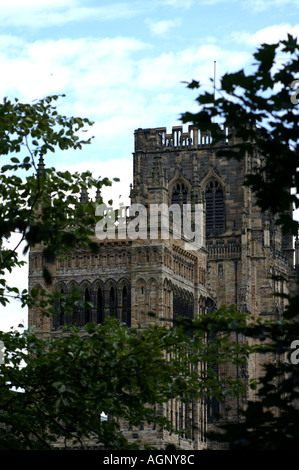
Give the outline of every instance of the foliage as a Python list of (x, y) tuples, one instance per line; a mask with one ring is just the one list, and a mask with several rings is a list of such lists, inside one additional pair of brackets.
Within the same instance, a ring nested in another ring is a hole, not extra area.
[[(185, 112), (182, 117), (183, 122), (190, 122), (203, 131), (210, 129), (217, 156), (242, 160), (247, 152), (255, 158), (255, 167), (247, 173), (244, 184), (252, 190), (261, 209), (272, 213), (276, 224), (281, 226), (285, 234), (298, 235), (298, 221), (292, 219), (292, 208), (299, 208), (298, 193), (299, 183), (298, 160), (298, 126), (299, 122), (298, 103), (294, 98), (299, 92), (293, 89), (298, 82), (299, 63), (298, 59), (299, 47), (297, 40), (288, 34), (288, 39), (280, 41), (276, 44), (262, 44), (254, 55), (254, 71), (246, 75), (244, 70), (234, 73), (228, 73), (222, 76), (220, 90), (216, 93), (219, 97), (215, 99), (214, 93), (202, 92), (197, 99), (201, 109), (196, 113)], [(298, 322), (299, 296), (285, 296), (289, 304), (280, 320), (271, 324), (260, 324), (244, 329), (246, 335), (268, 343), (264, 351), (270, 353), (278, 359), (276, 363), (266, 362), (264, 375), (258, 385), (258, 400), (249, 402), (246, 410), (240, 411), (244, 419), (239, 424), (231, 423), (225, 427), (225, 433), (213, 437), (230, 443), (230, 449), (259, 449), (280, 450), (295, 449), (298, 442), (298, 407), (299, 399), (298, 364), (292, 364), (290, 360), (291, 344), (299, 339)], [(226, 146), (223, 126), (229, 126), (230, 146)], [(193, 80), (188, 86), (192, 89), (200, 89), (200, 83)]]
[[(20, 294), (15, 286), (11, 291), (5, 280), (5, 270), (11, 271), (16, 264), (20, 265), (22, 262), (18, 260), (17, 249), (21, 244), (25, 245), (24, 253), (37, 244), (43, 244), (43, 254), (47, 262), (51, 262), (61, 251), (68, 251), (75, 245), (88, 246), (94, 250), (98, 247), (89, 239), (92, 232), (91, 225), (94, 221), (94, 205), (90, 202), (82, 206), (77, 203), (81, 192), (93, 187), (99, 188), (103, 185), (111, 185), (109, 179), (95, 180), (89, 172), (72, 174), (68, 171), (60, 172), (52, 168), (44, 168), (44, 155), (50, 160), (50, 154), (58, 150), (76, 150), (91, 142), (91, 137), (84, 140), (80, 135), (85, 131), (84, 126), (93, 124), (87, 119), (67, 118), (59, 114), (53, 103), (59, 96), (52, 96), (32, 104), (22, 104), (17, 100), (13, 103), (5, 98), (0, 107), (0, 152), (3, 159), (13, 155), (1, 168), (0, 179), (0, 233), (1, 247), (0, 269), (1, 279), (0, 302), (4, 305), (8, 302), (7, 290), (16, 295)], [(15, 246), (10, 250), (4, 240), (9, 240), (14, 233), (18, 234), (18, 240)], [(44, 273), (47, 282), (51, 281), (49, 272), (45, 266)]]
[[(171, 426), (159, 411), (159, 406), (171, 399), (181, 399), (184, 403), (210, 394), (221, 400), (228, 394), (234, 396), (244, 391), (244, 384), (232, 378), (218, 381), (212, 366), (200, 370), (198, 361), (207, 361), (215, 365), (230, 361), (235, 365), (247, 359), (249, 348), (232, 343), (225, 334), (214, 343), (208, 343), (204, 340), (207, 329), (203, 318), (187, 324), (182, 317), (177, 328), (162, 327), (154, 324), (145, 329), (130, 329), (111, 318), (102, 325), (88, 324), (84, 331), (71, 327), (65, 330), (63, 336), (38, 338), (30, 329), (23, 334), (18, 332), (0, 333), (0, 337), (5, 349), (4, 360), (0, 367), (0, 450), (37, 449), (50, 449), (52, 444), (67, 449), (73, 447), (87, 449), (90, 445), (101, 446), (105, 449), (123, 449), (138, 448), (138, 444), (129, 444), (119, 428), (120, 420), (125, 420), (128, 426), (142, 426), (148, 424), (171, 430)], [(225, 310), (225, 317), (233, 319), (237, 327), (244, 327), (245, 317)], [(221, 328), (224, 311), (218, 318), (215, 313), (213, 323)], [(194, 331), (191, 339), (186, 333), (190, 325)], [(109, 419), (102, 418), (108, 415)]]
[[(298, 357), (299, 333), (298, 317), (299, 295), (289, 298), (289, 304), (284, 313), (284, 319), (272, 324), (257, 326), (247, 329), (247, 336), (253, 336), (262, 340), (267, 340), (267, 345), (264, 349), (265, 354), (269, 353), (276, 358), (275, 362), (271, 361), (266, 362), (264, 374), (261, 378), (257, 386), (258, 391), (257, 400), (249, 402), (245, 410), (240, 410), (241, 419), (239, 423), (228, 423), (222, 427), (225, 432), (220, 434), (214, 434), (213, 438), (220, 441), (228, 442), (231, 450), (298, 450), (299, 426), (299, 394)], [(297, 345), (297, 351), (292, 348)], [(292, 361), (290, 355), (295, 355)]]

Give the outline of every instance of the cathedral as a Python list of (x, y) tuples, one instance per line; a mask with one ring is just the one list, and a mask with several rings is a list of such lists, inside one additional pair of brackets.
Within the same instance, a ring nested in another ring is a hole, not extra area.
[[(178, 314), (192, 318), (200, 314), (207, 314), (223, 305), (235, 304), (240, 311), (248, 313), (255, 318), (278, 318), (284, 310), (284, 298), (275, 296), (276, 293), (288, 293), (290, 280), (294, 274), (294, 254), (292, 237), (282, 234), (270, 213), (262, 213), (255, 203), (252, 191), (243, 185), (244, 176), (262, 164), (259, 152), (240, 161), (216, 157), (209, 133), (203, 133), (191, 126), (185, 132), (181, 126), (175, 126), (169, 134), (165, 128), (137, 129), (134, 136), (133, 169), (133, 182), (130, 189), (131, 206), (144, 208), (147, 213), (154, 207), (186, 206), (202, 208), (197, 228), (201, 240), (196, 244), (186, 235), (172, 213), (168, 213), (168, 236), (151, 236), (148, 219), (144, 223), (144, 236), (130, 236), (119, 231), (118, 236), (97, 238), (101, 246), (99, 254), (83, 251), (74, 251), (68, 259), (58, 260), (52, 271), (56, 291), (67, 293), (76, 285), (84, 299), (93, 302), (94, 309), (74, 311), (71, 321), (81, 327), (90, 320), (101, 324), (107, 316), (113, 316), (130, 326), (145, 325), (154, 321), (172, 321)], [(124, 433), (129, 440), (137, 439), (161, 449), (170, 443), (182, 449), (196, 450), (213, 448), (213, 444), (208, 442), (206, 434), (217, 422), (220, 411), (223, 419), (235, 418), (240, 403), (235, 403), (235, 411), (220, 410), (218, 403), (212, 400), (184, 405), (174, 400), (166, 405), (162, 411), (179, 433), (173, 435), (153, 429), (125, 429)], [(42, 318), (33, 307), (29, 312), (29, 322), (38, 334), (59, 334), (67, 320), (58, 314), (52, 319)], [(29, 289), (43, 285), (41, 248), (37, 246), (29, 254)], [(247, 365), (234, 372), (245, 379), (256, 377), (261, 373), (261, 364), (258, 358), (251, 358)], [(216, 145), (228, 147), (235, 143), (233, 132), (230, 138), (224, 128), (222, 142)], [(125, 230), (132, 219), (129, 213), (125, 223)], [(154, 220), (158, 227), (162, 219), (162, 215)], [(272, 275), (280, 276), (280, 280), (273, 280)], [(249, 389), (244, 400), (251, 398)]]

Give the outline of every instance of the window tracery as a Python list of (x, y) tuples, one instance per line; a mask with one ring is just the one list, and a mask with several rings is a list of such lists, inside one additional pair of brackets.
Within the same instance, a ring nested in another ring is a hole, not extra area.
[(224, 230), (224, 193), (223, 188), (220, 183), (216, 179), (212, 179), (207, 183), (206, 188), (205, 194), (206, 208), (206, 231), (207, 235), (213, 232), (220, 232)]

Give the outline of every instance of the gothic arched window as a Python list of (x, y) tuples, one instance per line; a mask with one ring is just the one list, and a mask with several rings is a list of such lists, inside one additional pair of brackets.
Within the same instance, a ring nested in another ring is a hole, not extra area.
[(174, 187), (172, 193), (171, 203), (174, 204), (179, 204), (181, 203), (186, 204), (187, 202), (188, 193), (188, 189), (186, 185), (185, 184), (181, 182), (177, 182)]
[(63, 327), (66, 323), (67, 325), (67, 318), (65, 310), (66, 299), (65, 294), (66, 296), (66, 292), (65, 287), (56, 287), (56, 292), (59, 294), (55, 300), (55, 306), (54, 304), (55, 311), (55, 315), (53, 318), (53, 328), (56, 329), (60, 327)]
[(122, 316), (121, 320), (129, 326), (130, 326), (130, 311), (129, 298), (128, 291), (126, 286), (124, 286), (122, 290)]
[[(64, 315), (64, 300), (65, 299), (61, 298), (59, 300), (59, 326), (63, 326), (65, 322)], [(64, 295), (64, 291), (62, 288), (60, 291), (60, 294)]]
[(99, 287), (97, 291), (97, 323), (99, 323), (99, 324), (103, 323), (104, 318), (103, 299), (103, 293), (101, 288)]
[(208, 234), (215, 231), (218, 232), (222, 231), (224, 228), (224, 199), (223, 190), (221, 186), (217, 180), (213, 179), (207, 184), (206, 189), (205, 195), (206, 203), (206, 233)]
[(116, 317), (117, 315), (116, 303), (116, 299), (115, 290), (113, 286), (111, 286), (109, 294), (109, 310), (110, 316), (112, 316)]
[[(85, 324), (91, 321), (91, 309), (88, 307), (87, 306), (84, 310), (84, 322)], [(87, 288), (85, 289), (84, 298), (85, 302), (89, 302), (91, 301), (89, 289)]]

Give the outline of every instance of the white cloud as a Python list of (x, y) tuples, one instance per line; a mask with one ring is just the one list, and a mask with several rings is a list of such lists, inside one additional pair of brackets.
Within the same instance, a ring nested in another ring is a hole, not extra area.
[(106, 5), (93, 7), (84, 6), (80, 6), (83, 2), (79, 0), (54, 0), (53, 2), (49, 0), (40, 1), (34, 0), (2, 0), (0, 12), (0, 21), (7, 26), (25, 26), (37, 29), (53, 26), (57, 26), (74, 22), (81, 22), (85, 20), (109, 21), (124, 18), (130, 18), (140, 14), (147, 6), (142, 5), (137, 7), (135, 3), (121, 2), (111, 4), (108, 0)]
[(42, 23), (41, 20), (47, 18), (54, 11), (60, 12), (70, 8), (74, 8), (78, 2), (75, 0), (52, 0), (45, 0), (41, 1), (37, 0), (1, 0), (0, 18), (2, 25), (9, 26), (31, 25), (33, 27), (39, 27), (44, 26), (48, 23)]
[(194, 0), (161, 0), (161, 4), (164, 5), (173, 7), (178, 8), (188, 9), (189, 8), (194, 4)]
[(277, 25), (272, 25), (261, 29), (253, 33), (246, 32), (244, 31), (240, 32), (236, 32), (232, 34), (232, 39), (246, 44), (250, 46), (258, 46), (263, 43), (271, 44), (276, 43), (281, 40), (287, 39), (287, 35), (288, 33), (296, 37), (299, 37), (299, 24), (294, 26), (287, 23), (282, 23)]
[[(242, 3), (237, 0), (232, 0), (229, 2), (233, 7), (232, 3), (237, 3), (246, 9), (252, 11), (250, 12), (258, 13), (265, 10), (270, 9), (285, 7), (289, 5), (294, 9), (299, 7), (299, 4), (297, 0), (244, 0)], [(214, 5), (228, 3), (227, 0), (200, 0), (201, 5), (213, 6)], [(172, 4), (180, 3), (180, 0), (164, 0)], [(192, 0), (190, 0), (189, 4), (193, 4)]]
[(158, 36), (166, 34), (170, 29), (179, 26), (181, 22), (180, 22), (179, 18), (174, 20), (163, 20), (156, 22), (149, 22), (149, 27), (152, 34)]
[(24, 9), (33, 11), (36, 10), (41, 10), (57, 8), (61, 8), (70, 7), (74, 6), (78, 4), (78, 0), (26, 0), (26, 4), (23, 0), (1, 0), (1, 5), (2, 9), (6, 11)]
[[(20, 47), (16, 48), (17, 40), (5, 37), (0, 38), (0, 45), (2, 52), (0, 56), (0, 67), (2, 71), (0, 92), (5, 95), (11, 91), (16, 91), (27, 99), (34, 99), (42, 97), (48, 94), (65, 92), (70, 93), (74, 92), (83, 97), (88, 93), (90, 97), (96, 90), (107, 89), (130, 80), (132, 55), (146, 46), (140, 41), (127, 38), (101, 39), (63, 39), (55, 41), (37, 41), (33, 43), (20, 43)], [(9, 42), (10, 47), (6, 47)]]
[(249, 9), (253, 10), (255, 12), (259, 12), (264, 11), (268, 9), (273, 9), (281, 7), (290, 6), (290, 8), (294, 8), (294, 9), (299, 7), (299, 3), (298, 1), (290, 0), (247, 0), (244, 2), (244, 6)]
[[(70, 172), (83, 172), (87, 170), (91, 171), (95, 178), (109, 178), (111, 181), (115, 178), (119, 178), (120, 182), (113, 182), (112, 186), (102, 187), (102, 196), (105, 203), (107, 203), (111, 198), (114, 202), (114, 206), (117, 208), (120, 202), (126, 205), (130, 204), (129, 194), (130, 190), (130, 185), (133, 181), (133, 161), (132, 156), (128, 155), (127, 158), (118, 158), (107, 161), (86, 161), (67, 166)], [(57, 170), (65, 170), (64, 164), (56, 165)], [(90, 193), (89, 195), (92, 199), (94, 195)]]
[[(9, 332), (10, 328), (16, 329), (20, 323), (27, 327), (28, 323), (28, 312), (27, 307), (21, 309), (21, 304), (19, 300), (15, 300), (9, 296), (10, 302), (5, 307), (0, 304), (0, 330)], [(9, 287), (17, 287), (21, 291), (24, 289), (28, 289), (28, 266), (27, 264), (21, 267), (15, 267), (10, 274), (7, 270), (5, 273), (5, 279)], [(9, 249), (14, 249), (20, 241), (20, 235), (13, 233), (9, 240), (4, 243), (4, 246)], [(27, 262), (28, 259), (28, 255), (23, 256), (22, 252), (25, 245), (26, 244), (22, 243), (16, 251), (17, 251), (20, 260)]]
[(216, 60), (220, 71), (224, 73), (229, 70), (241, 67), (249, 60), (249, 54), (245, 52), (230, 51), (221, 48), (215, 45), (201, 45), (201, 46), (189, 48), (176, 52), (172, 52), (164, 53), (154, 58), (147, 58), (139, 62), (139, 66), (140, 72), (136, 80), (137, 86), (147, 90), (156, 90), (161, 92), (163, 90), (172, 90), (172, 94), (176, 93), (181, 86), (181, 81), (191, 81), (193, 78), (198, 79), (205, 85), (209, 85), (209, 78), (213, 76), (213, 66), (214, 60)]
[[(249, 58), (247, 53), (225, 50), (214, 44), (196, 46), (176, 51), (171, 51), (155, 55), (149, 45), (133, 38), (123, 37), (100, 39), (85, 38), (36, 41), (32, 43), (23, 42), (14, 37), (0, 36), (0, 67), (3, 72), (0, 85), (0, 94), (26, 101), (30, 101), (54, 94), (66, 93), (66, 98), (59, 103), (61, 113), (68, 115), (77, 115), (90, 118), (96, 123), (91, 131), (96, 137), (92, 146), (86, 151), (100, 153), (102, 159), (119, 157), (119, 150), (115, 150), (120, 141), (126, 142), (127, 148), (131, 141), (135, 128), (175, 124), (181, 114), (193, 105), (192, 93), (181, 82), (198, 79), (205, 85), (210, 85), (209, 78), (213, 76), (213, 61), (217, 59), (217, 72), (219, 76), (231, 69), (232, 65), (236, 68), (242, 67)], [(74, 158), (81, 158), (77, 153)]]
[[(0, 331), (10, 331), (10, 329), (17, 330), (19, 325), (23, 325), (27, 329), (28, 323), (28, 311), (26, 307), (22, 308), (20, 302), (16, 300), (11, 300), (9, 304), (0, 307)], [(18, 276), (15, 280), (14, 286), (20, 287), (20, 283), (18, 281), (18, 277), (28, 280), (28, 273), (27, 268), (22, 268), (22, 273), (20, 277), (20, 270), (17, 274), (14, 270), (14, 275)], [(27, 289), (27, 283), (25, 287)]]

